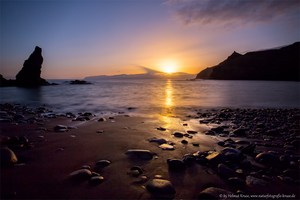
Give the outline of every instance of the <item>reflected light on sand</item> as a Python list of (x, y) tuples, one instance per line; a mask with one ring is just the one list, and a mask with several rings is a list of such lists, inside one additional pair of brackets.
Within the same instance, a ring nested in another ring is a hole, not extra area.
[(165, 87), (165, 93), (164, 106), (164, 110), (161, 116), (160, 117), (160, 121), (165, 125), (163, 125), (164, 127), (169, 128), (172, 126), (174, 118), (173, 117), (174, 113), (173, 112), (174, 106), (173, 91), (173, 87), (172, 82), (171, 80), (167, 80)]
[(166, 84), (165, 93), (165, 106), (166, 108), (170, 108), (170, 107), (174, 106), (173, 99), (173, 92), (172, 81), (170, 80), (168, 80)]

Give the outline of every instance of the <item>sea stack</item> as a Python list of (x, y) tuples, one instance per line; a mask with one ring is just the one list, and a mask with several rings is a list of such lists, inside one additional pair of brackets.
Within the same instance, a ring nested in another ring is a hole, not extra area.
[(33, 52), (25, 62), (24, 61), (23, 67), (16, 76), (16, 82), (18, 86), (25, 87), (35, 87), (43, 85), (49, 85), (49, 83), (44, 79), (40, 77), (42, 64), (43, 63), (42, 50), (40, 47), (36, 46), (34, 51)]

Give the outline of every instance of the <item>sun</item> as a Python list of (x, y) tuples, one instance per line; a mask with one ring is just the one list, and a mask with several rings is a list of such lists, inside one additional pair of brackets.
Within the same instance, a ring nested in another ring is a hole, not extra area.
[(169, 74), (175, 73), (177, 71), (177, 67), (178, 67), (176, 62), (174, 61), (166, 60), (168, 61), (163, 61), (160, 66), (161, 70), (162, 71)]

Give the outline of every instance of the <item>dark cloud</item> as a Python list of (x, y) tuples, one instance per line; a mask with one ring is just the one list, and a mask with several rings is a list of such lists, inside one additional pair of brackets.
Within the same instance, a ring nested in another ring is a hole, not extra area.
[(180, 20), (187, 24), (196, 23), (204, 24), (215, 23), (229, 24), (234, 23), (248, 23), (269, 21), (276, 18), (276, 17), (290, 15), (299, 19), (300, 4), (300, 0), (168, 0), (167, 2), (176, 13)]

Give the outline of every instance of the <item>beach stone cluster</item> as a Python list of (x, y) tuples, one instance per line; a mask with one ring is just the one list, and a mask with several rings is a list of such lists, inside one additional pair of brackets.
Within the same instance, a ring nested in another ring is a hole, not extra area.
[(104, 177), (99, 174), (103, 169), (111, 164), (111, 161), (107, 160), (100, 160), (96, 162), (93, 168), (89, 165), (83, 165), (81, 168), (74, 171), (69, 174), (69, 178), (71, 181), (80, 182), (89, 181), (87, 182), (91, 185), (98, 185), (102, 183), (105, 179)]
[[(190, 162), (192, 161), (212, 169), (230, 185), (235, 190), (249, 191), (258, 190), (262, 187), (269, 186), (282, 182), (284, 184), (292, 185), (296, 186), (300, 184), (300, 177), (299, 173), (300, 165), (300, 156), (299, 152), (300, 148), (300, 109), (221, 109), (221, 110), (198, 112), (196, 118), (200, 118), (199, 123), (214, 126), (204, 134), (216, 136), (221, 140), (217, 144), (219, 151), (212, 151), (196, 152), (192, 154), (185, 155), (181, 160), (184, 164), (184, 158), (188, 157)], [(184, 169), (181, 166), (174, 169)]]

